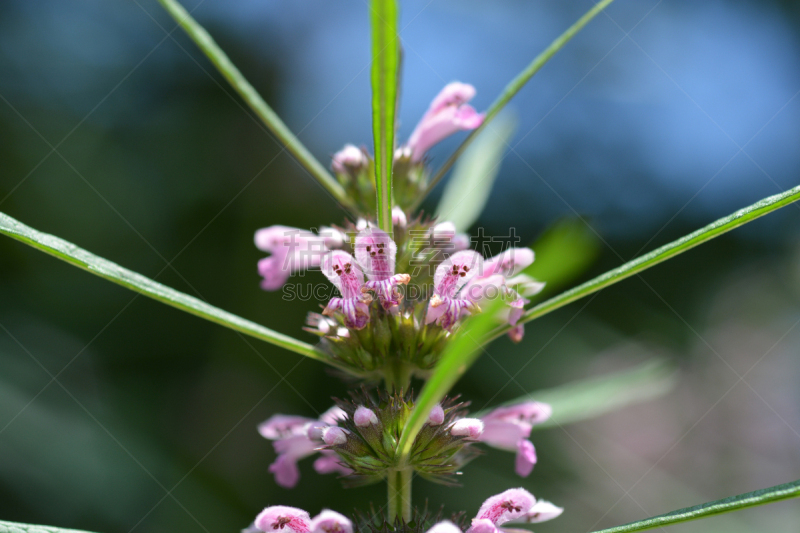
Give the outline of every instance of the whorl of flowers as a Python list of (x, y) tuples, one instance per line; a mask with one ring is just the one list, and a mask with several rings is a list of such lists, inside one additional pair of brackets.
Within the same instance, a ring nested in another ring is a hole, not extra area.
[[(395, 193), (391, 231), (384, 231), (368, 218), (375, 208), (374, 161), (365, 148), (347, 145), (333, 156), (332, 171), (365, 216), (354, 221), (313, 231), (274, 225), (256, 232), (256, 246), (271, 254), (258, 264), (263, 290), (280, 290), (292, 274), (315, 268), (321, 271), (335, 290), (320, 302), (322, 313), (310, 312), (304, 330), (319, 337), (319, 347), (339, 369), (367, 383), (385, 380), (387, 391), (372, 392), (365, 386), (317, 417), (275, 414), (258, 427), (262, 436), (272, 441), (277, 457), (269, 468), (277, 484), (290, 489), (300, 482), (298, 461), (316, 455), (313, 466), (318, 473), (337, 473), (346, 486), (360, 486), (391, 478), (401, 472), (418, 475), (434, 482), (455, 485), (453, 475), (479, 454), (476, 445), (482, 444), (516, 453), (515, 470), (522, 478), (530, 475), (538, 456), (529, 438), (532, 427), (550, 417), (550, 406), (532, 401), (500, 407), (478, 416), (469, 416), (466, 403), (446, 398), (434, 406), (405, 455), (397, 448), (416, 404), (409, 387), (412, 377), (426, 379), (463, 320), (500, 300), (505, 304), (496, 319), (514, 326), (509, 335), (517, 343), (525, 333), (518, 322), (529, 298), (545, 286), (523, 272), (535, 260), (532, 249), (512, 247), (491, 258), (471, 249), (469, 238), (448, 221), (414, 216), (406, 209), (429, 182), (425, 153), (448, 134), (479, 127), (484, 117), (466, 103), (476, 94), (471, 84), (451, 83), (436, 97), (407, 142), (395, 150), (393, 170)], [(457, 526), (451, 521), (426, 521), (427, 533), (498, 533), (506, 523), (520, 521), (537, 522), (556, 517), (562, 510), (546, 502), (538, 502), (526, 489), (511, 489), (487, 500), (469, 525)], [(313, 518), (301, 509), (273, 505), (259, 514), (252, 527), (265, 532), (286, 530), (290, 533), (352, 533), (357, 528), (350, 519), (328, 509)], [(402, 521), (380, 527), (415, 533), (424, 533), (420, 524)]]

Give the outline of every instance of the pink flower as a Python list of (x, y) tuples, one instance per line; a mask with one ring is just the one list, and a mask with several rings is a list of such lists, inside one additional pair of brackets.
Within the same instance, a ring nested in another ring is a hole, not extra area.
[(258, 270), (263, 279), (261, 283), (262, 289), (271, 291), (279, 289), (287, 280), (292, 273), (320, 266), (322, 257), (332, 249), (342, 245), (344, 238), (340, 231), (330, 228), (321, 228), (319, 236), (307, 230), (277, 225), (261, 229), (256, 232), (254, 238), (256, 247), (272, 255), (260, 260), (258, 264)]
[(464, 250), (454, 254), (438, 266), (434, 275), (434, 294), (429, 302), (426, 319), (426, 323), (435, 322), (445, 329), (451, 329), (463, 311), (476, 309), (476, 305), (472, 300), (458, 296), (459, 291), (480, 271), (483, 264), (483, 258), (476, 252), (469, 250)]
[(264, 509), (257, 517), (255, 521), (255, 526), (260, 530), (269, 533), (280, 530), (284, 530), (287, 533), (291, 532), (296, 533), (310, 533), (311, 529), (311, 520), (307, 512), (296, 508), (285, 506), (272, 506)]
[(539, 500), (534, 505), (523, 517), (515, 520), (517, 522), (535, 523), (547, 521), (558, 517), (563, 513), (564, 509), (544, 500)]
[(525, 489), (519, 488), (514, 489), (509, 489), (499, 494), (489, 498), (483, 503), (474, 520), (488, 520), (497, 527), (505, 523), (522, 517), (532, 508), (536, 501), (535, 497)]
[[(466, 533), (515, 533), (521, 530), (501, 528), (504, 524), (515, 522), (541, 522), (555, 518), (562, 513), (563, 509), (545, 501), (537, 502), (534, 496), (523, 488), (516, 488), (507, 490), (486, 500), (482, 505)], [(436, 523), (427, 533), (457, 533), (458, 529), (451, 523), (447, 521)]]
[(266, 533), (273, 533), (280, 530), (296, 533), (353, 533), (353, 525), (349, 519), (337, 512), (326, 509), (311, 520), (307, 512), (301, 509), (285, 506), (272, 506), (264, 509), (256, 518), (254, 525), (257, 529)]
[(469, 130), (477, 128), (482, 124), (484, 116), (466, 103), (475, 96), (475, 88), (468, 84), (454, 82), (445, 86), (432, 102), (429, 108), (412, 133), (407, 144), (411, 151), (412, 162), (419, 162), (430, 148), (445, 138), (461, 130)]
[(320, 474), (338, 473), (345, 476), (349, 475), (353, 473), (351, 469), (341, 463), (337, 454), (333, 451), (328, 449), (320, 450), (320, 457), (316, 459), (313, 465), (316, 472)]
[(358, 262), (365, 271), (369, 280), (364, 286), (366, 290), (374, 291), (385, 310), (399, 304), (401, 297), (397, 289), (397, 285), (406, 284), (410, 281), (410, 276), (406, 274), (395, 274), (395, 262), (397, 250), (397, 246), (388, 234), (377, 228), (366, 228), (358, 234), (355, 240), (355, 255)]
[(351, 144), (347, 144), (338, 152), (333, 155), (331, 167), (336, 174), (356, 174), (369, 163), (368, 157), (363, 150)]
[(345, 318), (345, 326), (354, 329), (363, 329), (369, 320), (369, 308), (367, 304), (373, 299), (362, 291), (364, 285), (364, 276), (354, 258), (347, 252), (337, 250), (324, 257), (322, 264), (322, 271), (325, 275), (337, 288), (341, 294), (341, 298), (331, 298), (322, 314), (330, 316), (335, 311), (340, 310)]
[[(335, 426), (338, 420), (346, 416), (340, 408), (334, 407), (325, 412), (318, 420), (298, 416), (277, 414), (273, 416), (258, 426), (259, 433), (264, 437), (274, 441), (273, 446), (278, 456), (274, 462), (270, 465), (269, 470), (274, 476), (277, 484), (286, 488), (292, 488), (298, 483), (300, 475), (297, 465), (298, 461), (315, 453), (322, 444), (322, 433), (328, 426)], [(336, 471), (344, 473), (341, 469), (332, 469), (331, 472)]]
[(521, 341), (524, 334), (524, 328), (522, 324), (517, 324), (524, 311), (524, 306), (531, 301), (525, 297), (533, 295), (541, 291), (545, 284), (536, 281), (520, 272), (534, 262), (534, 252), (528, 248), (512, 248), (485, 261), (481, 272), (470, 281), (464, 290), (466, 297), (477, 304), (483, 301), (492, 300), (499, 297), (504, 299), (510, 309), (507, 314), (507, 321), (513, 328), (509, 333), (510, 338), (516, 342)]
[(516, 474), (526, 478), (531, 472), (537, 460), (535, 448), (528, 438), (533, 426), (546, 420), (552, 415), (552, 409), (548, 404), (532, 401), (528, 401), (518, 404), (497, 408), (481, 418), (484, 424), (484, 430), (479, 440), (493, 447), (517, 453), (515, 465)]
[(331, 510), (326, 509), (312, 519), (311, 524), (312, 533), (353, 533), (353, 526), (351, 521), (341, 514)]

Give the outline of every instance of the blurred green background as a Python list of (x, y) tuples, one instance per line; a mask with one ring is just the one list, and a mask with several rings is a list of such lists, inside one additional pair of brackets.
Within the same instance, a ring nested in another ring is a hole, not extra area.
[[(318, 414), (349, 388), (315, 363), (148, 300), (4, 237), (0, 260), (0, 518), (104, 532), (238, 532), (267, 504), (294, 505), (315, 514), (325, 506), (344, 512), (384, 503), (383, 487), (342, 490), (333, 476), (317, 476), (306, 459), (297, 488), (281, 490), (266, 470), (275, 454), (255, 426), (274, 413)], [(272, 224), (309, 227), (342, 222), (345, 215), (278, 145), (154, 1), (6, 0), (0, 6), (0, 210), (42, 231), (54, 233), (112, 261), (287, 334), (313, 342), (301, 329), (306, 313), (322, 302), (288, 301), (258, 288), (253, 231)], [(668, 357), (681, 369), (677, 387), (662, 397), (597, 419), (533, 434), (540, 462), (528, 480), (514, 477), (512, 455), (492, 450), (465, 468), (460, 490), (416, 482), (416, 500), (472, 516), (486, 496), (520, 484), (568, 510), (536, 531), (586, 531), (800, 478), (800, 311), (800, 208), (791, 206), (530, 325), (522, 345), (498, 339), (455, 389), (478, 409), (540, 389), (635, 366), (655, 356)], [(507, 235), (510, 227), (531, 243), (559, 219), (582, 217), (572, 237), (598, 254), (567, 281), (573, 285), (750, 203), (796, 185), (800, 168), (800, 1), (617, 1), (546, 66), (512, 103), (519, 124), (479, 227), (488, 235)], [(370, 144), (367, 10), (363, 1), (188, 0), (186, 5), (311, 151), (324, 163), (345, 143)], [(472, 83), (479, 90), (474, 105), (482, 110), (529, 60), (593, 4), (589, 2), (415, 0), (403, 2), (404, 62), (400, 138), (406, 138), (436, 92), (452, 79)], [(679, 527), (675, 531), (796, 531), (800, 509), (795, 501)], [(582, 246), (548, 264), (552, 272), (581, 258)], [(440, 164), (461, 136), (432, 151), (433, 165)], [(434, 212), (439, 190), (423, 206)], [(322, 282), (318, 272), (296, 281)]]

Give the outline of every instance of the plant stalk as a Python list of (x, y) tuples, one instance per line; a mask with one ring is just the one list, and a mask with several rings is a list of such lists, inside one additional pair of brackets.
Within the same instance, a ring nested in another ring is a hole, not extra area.
[(440, 168), (431, 180), (425, 191), (418, 198), (412, 206), (411, 211), (418, 209), (420, 204), (442, 179), (455, 162), (472, 142), (490, 122), (522, 88), (543, 66), (598, 14), (614, 0), (601, 0), (550, 44), (547, 48), (534, 58), (532, 62), (505, 87), (503, 91), (491, 105), (488, 110), (481, 126), (471, 132), (465, 140)]
[(280, 144), (295, 157), (302, 166), (343, 206), (352, 211), (355, 209), (353, 202), (344, 189), (336, 180), (308, 150), (270, 107), (236, 67), (208, 33), (176, 0), (158, 0), (164, 8), (203, 52), (258, 117), (277, 138)]
[(388, 520), (393, 523), (396, 518), (400, 518), (406, 522), (411, 521), (411, 493), (413, 469), (406, 467), (406, 468), (390, 472), (387, 478), (388, 492)]

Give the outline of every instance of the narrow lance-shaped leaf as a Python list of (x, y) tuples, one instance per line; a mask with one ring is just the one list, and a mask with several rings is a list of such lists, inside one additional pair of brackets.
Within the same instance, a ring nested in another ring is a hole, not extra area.
[(478, 340), (489, 332), (497, 321), (497, 313), (503, 301), (499, 298), (484, 305), (481, 313), (468, 319), (460, 326), (459, 330), (448, 344), (433, 372), (415, 401), (415, 407), (402, 431), (398, 444), (401, 464), (408, 458), (415, 438), (424, 425), (431, 410), (451, 389), (456, 382), (474, 362), (483, 350)]
[(509, 140), (514, 133), (516, 120), (509, 114), (504, 114), (488, 129), (480, 137), (464, 154), (455, 167), (453, 175), (448, 182), (436, 211), (437, 219), (451, 221), (458, 231), (466, 231), (477, 219), (483, 210), (487, 202)]
[(436, 173), (425, 192), (417, 201), (413, 208), (417, 208), (427, 194), (431, 192), (469, 145), (477, 136), (537, 72), (582, 29), (613, 0), (601, 0), (548, 46), (545, 50), (535, 57), (531, 63), (507, 85), (503, 91), (488, 109), (483, 124), (478, 128), (469, 134), (465, 140)]
[(49, 526), (20, 523), (10, 522), (0, 520), (0, 533), (87, 533), (86, 531)]
[(377, 200), (377, 216), (379, 228), (388, 233), (392, 233), (392, 168), (394, 148), (395, 118), (399, 75), (399, 65), (398, 6), (396, 0), (370, 0), (370, 16), (372, 32), (372, 63), (371, 67), (372, 109)]
[(593, 533), (627, 533), (647, 530), (694, 520), (711, 516), (775, 502), (792, 498), (800, 497), (800, 480), (731, 497), (677, 510), (666, 514), (616, 527), (600, 530)]
[[(718, 220), (700, 229), (597, 277), (531, 308), (522, 316), (520, 323), (531, 321), (586, 296), (596, 292), (656, 265), (720, 235), (794, 202), (800, 200), (800, 185), (783, 193), (769, 197)], [(507, 325), (496, 329), (483, 341), (487, 342), (502, 335), (510, 329)]]
[[(632, 404), (642, 402), (667, 393), (672, 390), (677, 381), (677, 375), (675, 367), (665, 360), (655, 359), (630, 369), (563, 385), (549, 389), (540, 390), (501, 404), (510, 405), (532, 400), (547, 403), (554, 409), (550, 419), (534, 426), (534, 430), (568, 424), (599, 416)], [(479, 418), (489, 411), (482, 411), (471, 416)]]
[(54, 236), (40, 232), (27, 226), (3, 213), (0, 213), (0, 232), (31, 246), (122, 286), (181, 310), (302, 355), (336, 366), (326, 355), (313, 346), (250, 321), (206, 303), (196, 298), (175, 290), (146, 277), (93, 254), (69, 242)]
[(161, 4), (209, 59), (229, 83), (284, 146), (323, 187), (339, 202), (345, 207), (352, 208), (353, 204), (344, 189), (326, 169), (306, 148), (262, 98), (216, 43), (207, 31), (175, 0), (158, 0)]

